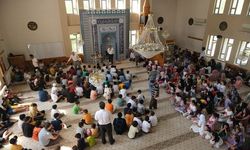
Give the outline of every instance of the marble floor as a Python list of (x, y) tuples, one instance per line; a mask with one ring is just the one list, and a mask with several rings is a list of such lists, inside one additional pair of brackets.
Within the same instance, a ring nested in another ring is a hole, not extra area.
[[(158, 104), (158, 108), (155, 112), (159, 119), (159, 124), (153, 128), (153, 132), (151, 133), (132, 140), (127, 137), (127, 134), (117, 135), (113, 132), (114, 137), (116, 141), (114, 145), (106, 144), (105, 145), (101, 144), (100, 139), (97, 139), (97, 145), (89, 149), (100, 150), (168, 150), (208, 150), (213, 149), (209, 143), (209, 141), (204, 140), (196, 134), (192, 133), (190, 129), (191, 121), (183, 117), (178, 113), (174, 110), (169, 101), (170, 95), (166, 94), (166, 93), (162, 87), (160, 91), (160, 96)], [(60, 133), (62, 138), (59, 144), (55, 146), (46, 148), (43, 149), (56, 149), (57, 146), (65, 146), (62, 148), (66, 150), (76, 144), (76, 141), (74, 137), (77, 124), (83, 115), (73, 115), (71, 111), (73, 104), (61, 102), (57, 103), (59, 110), (63, 111), (66, 115), (61, 120), (67, 124), (71, 124), (73, 126), (67, 129), (63, 129)], [(125, 71), (128, 70), (136, 76), (133, 82), (134, 83), (132, 87), (129, 91), (130, 95), (136, 94), (137, 89), (141, 89), (146, 97), (146, 106), (148, 106), (149, 99), (148, 96), (148, 91), (147, 80), (148, 76), (145, 68), (139, 67), (135, 67), (135, 64), (130, 62), (125, 61), (117, 65), (119, 69), (120, 68), (124, 68)], [(36, 102), (38, 105), (40, 110), (47, 110), (46, 118), (50, 121), (50, 112), (53, 102), (39, 102), (37, 92), (31, 91), (25, 83), (21, 85), (16, 85), (11, 87), (14, 91), (18, 91), (23, 93), (23, 97), (30, 97), (24, 100), (25, 103)], [(34, 150), (41, 150), (43, 147), (39, 145), (39, 143), (30, 139), (24, 137), (21, 132), (18, 128), (17, 123), (10, 129), (15, 133), (12, 135), (18, 135), (19, 137), (18, 142), (26, 148)], [(81, 107), (88, 110), (93, 115), (98, 109), (98, 102), (104, 99), (102, 97), (95, 101), (84, 98), (80, 98)], [(245, 96), (250, 89), (246, 87), (243, 87), (240, 92)], [(9, 149), (9, 145), (5, 145), (4, 149)], [(11, 117), (18, 118), (18, 114)], [(47, 89), (49, 93), (51, 89)], [(115, 104), (115, 98), (113, 102)], [(89, 126), (84, 126), (87, 128)], [(222, 147), (221, 149), (226, 149)], [(116, 114), (113, 115), (116, 117)]]

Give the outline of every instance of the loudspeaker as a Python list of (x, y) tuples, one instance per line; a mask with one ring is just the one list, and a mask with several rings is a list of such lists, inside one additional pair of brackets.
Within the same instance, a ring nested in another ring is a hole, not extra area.
[(220, 39), (222, 38), (222, 35), (217, 35), (217, 38)]

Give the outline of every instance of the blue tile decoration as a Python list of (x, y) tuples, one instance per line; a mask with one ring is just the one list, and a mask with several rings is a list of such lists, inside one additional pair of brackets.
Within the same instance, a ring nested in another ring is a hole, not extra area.
[[(108, 10), (80, 10), (80, 20), (82, 37), (84, 42), (83, 48), (84, 54), (84, 62), (89, 62), (93, 61), (90, 56), (97, 51), (104, 55), (106, 47), (110, 45), (114, 48), (116, 53), (114, 58), (117, 60), (121, 60), (126, 58), (130, 55), (128, 54), (129, 44), (129, 31), (130, 13), (129, 9), (125, 9), (119, 10), (112, 9)], [(108, 43), (104, 38), (108, 38), (115, 39), (112, 43)]]

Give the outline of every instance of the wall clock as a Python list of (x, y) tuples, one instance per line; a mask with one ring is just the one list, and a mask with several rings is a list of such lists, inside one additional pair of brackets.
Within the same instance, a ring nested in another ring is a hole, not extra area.
[(226, 21), (222, 21), (219, 26), (220, 31), (225, 31), (227, 29), (228, 25)]
[(27, 26), (30, 30), (34, 31), (37, 30), (38, 26), (36, 22), (32, 21), (31, 21), (29, 22), (28, 22)]
[(158, 24), (162, 24), (164, 22), (164, 18), (162, 17), (158, 17), (158, 21), (157, 19)]
[(194, 19), (193, 18), (189, 18), (188, 23), (189, 25), (193, 25), (194, 23)]

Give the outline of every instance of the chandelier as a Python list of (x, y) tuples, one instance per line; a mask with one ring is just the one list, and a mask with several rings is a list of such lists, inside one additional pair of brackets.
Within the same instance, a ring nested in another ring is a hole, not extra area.
[(137, 44), (134, 45), (130, 48), (132, 49), (136, 52), (143, 56), (143, 57), (147, 58), (151, 58), (165, 51), (166, 47), (164, 46), (160, 40), (158, 33), (158, 29), (155, 26), (153, 20), (153, 15), (151, 14), (149, 14), (147, 23), (144, 28), (140, 37)]
[(97, 87), (102, 86), (103, 83), (105, 79), (105, 75), (103, 73), (99, 72), (93, 72), (95, 73), (91, 73), (89, 76), (89, 84), (90, 82), (93, 86)]

